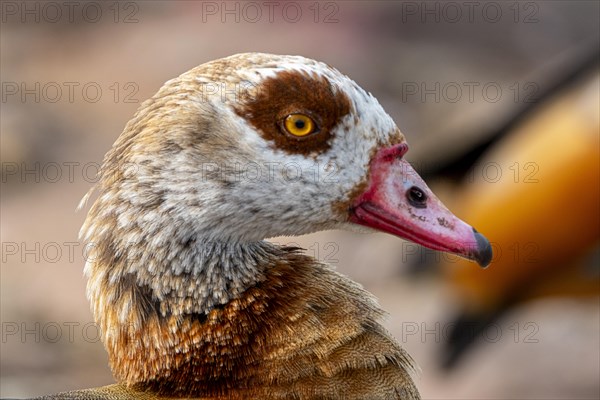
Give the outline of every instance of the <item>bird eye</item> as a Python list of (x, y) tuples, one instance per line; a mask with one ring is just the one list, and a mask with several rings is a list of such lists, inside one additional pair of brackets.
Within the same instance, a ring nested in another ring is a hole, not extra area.
[(297, 137), (302, 137), (310, 134), (316, 131), (316, 125), (313, 119), (308, 116), (304, 114), (297, 113), (288, 115), (284, 120), (283, 126), (286, 131), (290, 134)]

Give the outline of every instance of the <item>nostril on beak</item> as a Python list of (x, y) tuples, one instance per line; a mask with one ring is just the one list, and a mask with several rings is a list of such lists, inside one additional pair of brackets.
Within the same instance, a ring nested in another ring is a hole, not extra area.
[(418, 208), (426, 208), (427, 204), (427, 196), (423, 190), (415, 186), (413, 186), (407, 191), (406, 195), (409, 202), (412, 206)]

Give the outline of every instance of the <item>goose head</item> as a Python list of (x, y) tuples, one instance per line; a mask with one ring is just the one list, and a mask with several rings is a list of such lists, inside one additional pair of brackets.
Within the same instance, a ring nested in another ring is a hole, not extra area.
[(106, 157), (103, 169), (103, 195), (99, 203), (113, 203), (104, 214), (116, 214), (116, 228), (131, 231), (123, 239), (131, 245), (140, 241), (132, 228), (140, 227), (150, 244), (198, 237), (207, 242), (234, 243), (253, 242), (275, 236), (298, 235), (329, 229), (355, 229), (360, 226), (393, 234), (437, 250), (448, 251), (487, 265), (491, 248), (483, 237), (445, 208), (404, 158), (408, 148), (403, 134), (375, 98), (342, 73), (323, 63), (301, 57), (249, 53), (236, 55), (199, 66), (166, 83), (154, 97), (144, 103)]

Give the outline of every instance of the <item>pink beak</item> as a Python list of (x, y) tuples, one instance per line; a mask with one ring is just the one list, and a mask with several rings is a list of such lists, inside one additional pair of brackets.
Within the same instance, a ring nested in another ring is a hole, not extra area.
[(473, 228), (452, 214), (431, 191), (407, 161), (401, 158), (408, 150), (407, 144), (400, 144), (387, 148), (380, 149), (370, 163), (370, 179), (366, 191), (359, 195), (352, 206), (350, 220), (355, 223), (396, 235), (435, 250), (450, 252), (475, 261), (482, 267), (488, 266), (492, 258), (492, 249), (488, 240)]

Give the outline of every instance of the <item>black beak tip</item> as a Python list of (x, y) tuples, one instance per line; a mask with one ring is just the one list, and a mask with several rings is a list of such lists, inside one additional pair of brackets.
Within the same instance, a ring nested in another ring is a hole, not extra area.
[(473, 230), (477, 243), (477, 251), (474, 255), (474, 260), (483, 268), (487, 268), (491, 262), (493, 255), (492, 247), (489, 241), (482, 235), (474, 229)]

